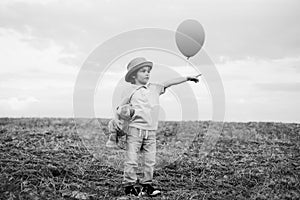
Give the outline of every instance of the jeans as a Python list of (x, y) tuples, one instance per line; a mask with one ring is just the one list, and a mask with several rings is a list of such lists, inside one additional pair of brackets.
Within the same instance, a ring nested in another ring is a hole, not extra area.
[(126, 187), (126, 185), (131, 185), (135, 184), (137, 180), (137, 176), (136, 172), (138, 167), (138, 153), (143, 153), (143, 161), (142, 165), (143, 169), (143, 177), (139, 180), (141, 184), (150, 184), (152, 183), (154, 168), (156, 162), (155, 158), (156, 154), (156, 130), (145, 130), (133, 127), (129, 127), (127, 136), (126, 153), (124, 165), (124, 178), (123, 183)]

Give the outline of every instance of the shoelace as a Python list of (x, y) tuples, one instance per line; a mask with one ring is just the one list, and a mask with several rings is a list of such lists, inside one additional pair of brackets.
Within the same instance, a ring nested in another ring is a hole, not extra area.
[(145, 195), (145, 194), (142, 190), (141, 188), (139, 192), (136, 188), (137, 187), (133, 187), (134, 190), (138, 197), (141, 197)]
[[(147, 139), (149, 134), (148, 135), (148, 130), (145, 130), (145, 137), (143, 138)], [(139, 129), (139, 137), (142, 137), (142, 129)]]

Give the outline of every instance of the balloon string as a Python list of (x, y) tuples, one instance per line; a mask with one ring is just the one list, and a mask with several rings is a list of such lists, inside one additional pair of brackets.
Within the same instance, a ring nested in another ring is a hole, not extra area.
[(188, 66), (192, 66), (191, 65), (188, 61), (190, 57), (187, 57), (187, 62)]

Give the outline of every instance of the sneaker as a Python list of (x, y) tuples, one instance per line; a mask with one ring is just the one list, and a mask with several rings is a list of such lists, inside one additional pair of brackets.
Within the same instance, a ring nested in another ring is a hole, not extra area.
[(156, 196), (161, 195), (161, 191), (157, 189), (153, 188), (153, 186), (149, 184), (141, 184), (142, 186), (142, 193), (143, 195), (147, 195), (151, 197), (155, 197)]
[(137, 187), (133, 185), (129, 185), (131, 186), (126, 186), (125, 189), (125, 193), (126, 195), (130, 195), (139, 196), (139, 195), (141, 191), (140, 187)]

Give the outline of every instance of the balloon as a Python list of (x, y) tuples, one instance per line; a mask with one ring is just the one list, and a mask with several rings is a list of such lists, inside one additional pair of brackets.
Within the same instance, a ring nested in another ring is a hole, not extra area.
[(184, 21), (178, 26), (175, 37), (177, 46), (181, 53), (189, 59), (191, 57), (198, 53), (201, 48), (203, 45), (205, 39), (205, 35), (204, 30), (202, 26), (198, 21), (190, 19)]

